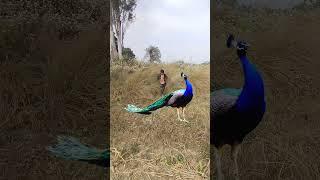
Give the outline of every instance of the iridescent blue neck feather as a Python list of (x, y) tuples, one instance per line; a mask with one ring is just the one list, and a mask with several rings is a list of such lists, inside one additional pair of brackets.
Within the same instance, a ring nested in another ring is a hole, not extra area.
[(242, 64), (245, 80), (245, 82), (241, 93), (237, 101), (237, 109), (241, 111), (243, 111), (255, 109), (260, 109), (264, 111), (265, 106), (264, 93), (264, 85), (261, 76), (254, 66), (255, 65), (251, 64), (246, 56), (241, 56), (240, 59)]
[(186, 87), (186, 89), (184, 93), (184, 96), (193, 95), (193, 90), (192, 85), (188, 79), (185, 79)]

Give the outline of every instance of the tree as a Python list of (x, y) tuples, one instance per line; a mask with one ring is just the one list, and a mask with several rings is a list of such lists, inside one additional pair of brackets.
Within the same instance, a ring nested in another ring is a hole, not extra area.
[(182, 60), (178, 60), (177, 62), (176, 60), (176, 64), (177, 64), (181, 65), (186, 63)]
[(111, 27), (110, 28), (110, 50), (111, 60), (113, 60), (117, 57), (118, 53), (117, 48), (117, 37), (116, 39), (115, 34)]
[[(119, 58), (122, 59), (123, 43), (124, 35), (126, 30), (131, 22), (133, 22), (135, 15), (134, 16), (134, 11), (136, 7), (136, 0), (112, 0), (110, 1), (111, 5), (111, 25), (110, 30), (111, 42), (111, 48), (112, 48), (114, 52), (116, 49)], [(113, 54), (112, 51), (111, 54)]]
[(123, 51), (123, 59), (125, 59), (127, 61), (133, 61), (131, 60), (135, 59), (135, 55), (131, 49), (129, 48), (124, 48)]
[(161, 59), (161, 53), (159, 48), (155, 46), (148, 46), (150, 47), (146, 48), (146, 53), (145, 57), (147, 58), (149, 62), (153, 63), (155, 62), (159, 62), (159, 63), (161, 62), (160, 57)]

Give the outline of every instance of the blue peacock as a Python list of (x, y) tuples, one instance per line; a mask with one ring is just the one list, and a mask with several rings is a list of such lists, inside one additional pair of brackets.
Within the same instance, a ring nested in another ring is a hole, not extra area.
[(110, 161), (110, 154), (109, 150), (105, 149), (106, 150), (98, 149), (93, 147), (89, 147), (83, 144), (77, 139), (73, 137), (65, 136), (58, 136), (57, 141), (58, 139), (58, 143), (54, 146), (51, 146), (47, 148), (51, 153), (57, 157), (62, 158), (68, 160), (73, 160), (82, 161), (104, 167), (109, 167)]
[(229, 35), (227, 42), (227, 47), (229, 48), (233, 47), (237, 49), (237, 53), (242, 65), (245, 79), (242, 89), (238, 89), (228, 88), (215, 91), (211, 93), (211, 110), (210, 114), (212, 122), (212, 128), (210, 140), (214, 150), (216, 167), (216, 171), (218, 179), (223, 179), (223, 176), (221, 168), (220, 150), (223, 145), (231, 145), (231, 154), (234, 165), (234, 174), (237, 180), (239, 176), (237, 161), (237, 157), (240, 145), (247, 134), (256, 128), (262, 119), (266, 109), (264, 86), (263, 80), (260, 74), (253, 64), (251, 64), (246, 54), (248, 43), (241, 41), (236, 41), (233, 35)]
[[(154, 111), (160, 108), (168, 106), (177, 108), (177, 112), (178, 118), (179, 121), (190, 122), (185, 119), (185, 108), (191, 101), (193, 97), (193, 87), (191, 83), (188, 79), (187, 75), (182, 72), (181, 75), (184, 79), (186, 86), (186, 88), (175, 91), (165, 95), (150, 105), (144, 108), (140, 108), (134, 105), (130, 104), (125, 109), (130, 112), (142, 114), (151, 114), (153, 110)], [(179, 108), (182, 108), (182, 113), (183, 119), (180, 118), (179, 112)]]

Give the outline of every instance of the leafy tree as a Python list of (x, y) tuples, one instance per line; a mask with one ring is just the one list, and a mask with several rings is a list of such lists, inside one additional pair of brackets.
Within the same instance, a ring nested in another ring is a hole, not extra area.
[(179, 60), (175, 62), (177, 63), (175, 64), (183, 65), (181, 64), (185, 64), (183, 60)]
[(145, 57), (147, 58), (149, 62), (153, 63), (155, 62), (159, 62), (160, 64), (161, 60), (161, 53), (159, 48), (155, 46), (148, 46), (150, 47), (146, 48), (146, 53)]
[(135, 59), (135, 55), (133, 51), (131, 50), (133, 49), (128, 48), (124, 48), (123, 51), (123, 58), (127, 61), (131, 61)]
[[(118, 56), (121, 60), (123, 58), (122, 54), (123, 48), (123, 41), (125, 32), (129, 25), (129, 24), (133, 22), (135, 15), (134, 16), (134, 11), (136, 7), (136, 0), (112, 0), (110, 1), (111, 5), (111, 25), (110, 29), (111, 45), (111, 50), (113, 51), (117, 51)], [(112, 56), (115, 52), (111, 52)]]

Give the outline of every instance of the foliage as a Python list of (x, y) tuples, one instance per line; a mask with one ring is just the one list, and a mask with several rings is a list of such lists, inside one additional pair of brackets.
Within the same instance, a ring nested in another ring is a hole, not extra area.
[(133, 51), (131, 50), (133, 49), (127, 48), (123, 48), (123, 59), (127, 61), (131, 61), (135, 59), (135, 55)]
[(146, 48), (146, 53), (145, 57), (147, 58), (149, 62), (153, 63), (156, 62), (160, 63), (161, 61), (161, 53), (159, 48), (155, 46), (151, 46), (153, 45), (149, 46), (150, 47)]
[(117, 38), (112, 38), (111, 44), (114, 48), (115, 44), (117, 44), (118, 53), (118, 57), (122, 60), (123, 51), (122, 53), (123, 47), (123, 43), (124, 35), (129, 25), (134, 19), (134, 11), (136, 7), (136, 0), (111, 0), (111, 27), (110, 31), (112, 31), (111, 36), (112, 34)]
[[(111, 18), (114, 18), (115, 21), (119, 20), (132, 22), (134, 19), (134, 11), (137, 5), (136, 0), (111, 0), (111, 4), (112, 12), (114, 16)], [(116, 19), (119, 18), (121, 19)]]
[(184, 64), (186, 63), (182, 60), (179, 60), (175, 62), (180, 65)]

